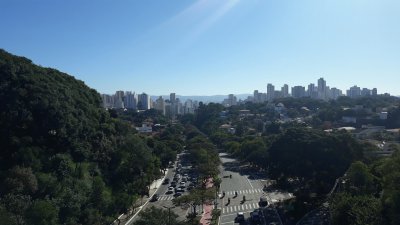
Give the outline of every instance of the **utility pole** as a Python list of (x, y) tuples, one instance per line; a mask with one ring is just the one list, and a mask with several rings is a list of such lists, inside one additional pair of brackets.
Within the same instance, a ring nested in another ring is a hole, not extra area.
[(168, 220), (167, 225), (171, 225), (170, 222), (170, 213), (171, 209), (176, 208), (173, 206), (169, 206), (171, 207), (166, 206), (162, 206), (167, 209), (168, 209)]

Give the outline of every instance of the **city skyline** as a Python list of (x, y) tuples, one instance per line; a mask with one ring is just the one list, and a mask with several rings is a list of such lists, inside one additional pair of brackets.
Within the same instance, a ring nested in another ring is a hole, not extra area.
[[(260, 95), (259, 98), (265, 98), (265, 101), (269, 101), (275, 98), (294, 97), (296, 98), (301, 97), (308, 97), (326, 100), (331, 99), (335, 99), (340, 96), (345, 96), (354, 97), (375, 95), (382, 94), (386, 94), (391, 95), (391, 93), (384, 92), (384, 93), (378, 91), (377, 87), (362, 87), (355, 84), (344, 89), (338, 88), (333, 86), (327, 85), (327, 81), (321, 76), (316, 83), (311, 82), (304, 86), (298, 85), (291, 86), (287, 84), (283, 84), (280, 89), (277, 85), (275, 90), (275, 85), (270, 83), (266, 85), (265, 94), (262, 89), (254, 89), (253, 94), (247, 93), (234, 93), (214, 95), (194, 95), (190, 96), (182, 94), (180, 95), (176, 95), (175, 92), (169, 94), (173, 94), (173, 99), (178, 96), (186, 98), (185, 100), (189, 97), (224, 96), (228, 96), (229, 99), (237, 95), (241, 95), (246, 97), (252, 95), (253, 95), (255, 99), (257, 95)], [(149, 94), (149, 98), (153, 100), (157, 99), (159, 97), (167, 97), (167, 94), (157, 95)], [(121, 90), (115, 91), (115, 95), (119, 95), (118, 92), (125, 92)], [(111, 93), (100, 93), (103, 95), (114, 95)], [(239, 97), (238, 100), (243, 100), (244, 98)], [(125, 91), (128, 93), (132, 93), (132, 91)], [(142, 93), (147, 95), (146, 91)], [(266, 96), (261, 96), (264, 94)]]
[(0, 6), (0, 25), (3, 31), (0, 37), (0, 47), (14, 54), (24, 56), (43, 66), (54, 68), (74, 76), (101, 93), (111, 93), (119, 89), (132, 89), (157, 95), (168, 94), (171, 90), (186, 95), (208, 95), (250, 92), (254, 89), (264, 90), (264, 83), (272, 83), (279, 87), (285, 83), (291, 86), (297, 85), (308, 86), (303, 80), (313, 80), (323, 77), (336, 87), (343, 90), (355, 84), (369, 88), (376, 87), (382, 92), (400, 95), (398, 87), (400, 66), (400, 31), (397, 23), (400, 19), (400, 2), (393, 0), (369, 1), (319, 1), (315, 0), (293, 1), (221, 0), (157, 1), (107, 2), (57, 1), (43, 0), (39, 1), (28, 1), (21, 5), (19, 1), (1, 1)]
[(335, 100), (342, 96), (354, 98), (383, 95), (391, 95), (387, 93), (380, 94), (377, 88), (372, 88), (359, 87), (356, 85), (352, 86), (348, 89), (342, 90), (335, 87), (330, 87), (325, 79), (322, 77), (317, 80), (317, 85), (314, 83), (310, 83), (307, 87), (299, 85), (292, 86), (289, 93), (290, 86), (285, 84), (280, 88), (275, 89), (274, 85), (270, 83), (267, 84), (267, 92), (263, 92), (258, 90), (254, 90), (252, 95), (242, 95), (243, 99), (233, 94), (228, 94), (226, 98), (217, 100), (193, 99), (187, 96), (181, 100), (173, 91), (167, 96), (151, 96), (145, 93), (137, 94), (131, 91), (124, 91), (120, 90), (115, 92), (115, 94), (101, 94), (102, 100), (102, 104), (104, 108), (113, 108), (138, 110), (147, 110), (152, 108), (162, 112), (162, 114), (172, 118), (182, 114), (193, 114), (199, 105), (199, 102), (209, 103), (210, 102), (220, 103), (226, 107), (233, 106), (247, 102), (259, 103), (272, 102), (276, 99), (291, 97), (292, 98), (299, 98), (308, 97), (314, 99), (319, 99), (324, 101)]

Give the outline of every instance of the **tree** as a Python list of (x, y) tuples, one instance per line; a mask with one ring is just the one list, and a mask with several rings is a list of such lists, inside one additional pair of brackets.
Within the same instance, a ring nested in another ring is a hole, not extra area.
[(346, 194), (341, 194), (336, 197), (333, 201), (332, 208), (332, 216), (333, 224), (342, 225), (342, 224), (351, 225), (377, 225), (382, 224), (382, 220), (380, 212), (381, 210), (381, 205), (380, 200), (370, 196), (353, 196)]
[(32, 205), (27, 211), (27, 220), (28, 224), (33, 225), (41, 224), (42, 225), (53, 225), (58, 224), (58, 212), (56, 208), (53, 204), (53, 203), (47, 200), (36, 200)]
[(349, 169), (346, 177), (348, 180), (348, 184), (350, 187), (351, 191), (355, 194), (372, 194), (372, 193), (376, 192), (376, 190), (374, 181), (374, 177), (369, 171), (368, 167), (363, 163), (359, 161), (355, 161), (357, 162), (352, 163)]
[(177, 220), (178, 216), (173, 212), (152, 206), (152, 207), (149, 208), (143, 211), (139, 214), (139, 219), (133, 223), (135, 224), (133, 225), (150, 225), (148, 224), (155, 225), (183, 225), (186, 223)]

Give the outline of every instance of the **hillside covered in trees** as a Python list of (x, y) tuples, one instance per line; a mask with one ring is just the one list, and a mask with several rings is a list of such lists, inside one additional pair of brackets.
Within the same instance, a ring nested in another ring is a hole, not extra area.
[(118, 214), (127, 211), (137, 197), (148, 193), (148, 185), (152, 180), (160, 175), (160, 171), (168, 165), (169, 160), (174, 159), (177, 150), (182, 149), (177, 129), (167, 129), (167, 134), (146, 138), (139, 136), (128, 122), (112, 115), (101, 107), (100, 95), (80, 81), (69, 75), (56, 70), (35, 65), (28, 59), (12, 55), (0, 49), (0, 223), (9, 225), (18, 224), (108, 224), (114, 220)]

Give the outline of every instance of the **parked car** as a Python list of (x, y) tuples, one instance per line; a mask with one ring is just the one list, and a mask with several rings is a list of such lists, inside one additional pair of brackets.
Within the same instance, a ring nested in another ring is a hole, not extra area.
[(158, 194), (154, 194), (150, 200), (152, 202), (154, 202), (158, 200), (159, 198)]
[(169, 194), (173, 193), (174, 189), (174, 187), (170, 186), (167, 191), (166, 194)]
[(184, 192), (184, 189), (180, 188), (177, 188), (175, 189), (175, 193), (181, 192), (180, 193)]
[(244, 213), (242, 212), (238, 212), (236, 217), (235, 220), (236, 223), (240, 223), (245, 221)]
[(269, 204), (267, 196), (261, 196), (259, 202), (259, 206), (262, 207), (267, 207)]
[(172, 196), (177, 197), (178, 197), (182, 195), (182, 193), (178, 192), (177, 192)]
[(170, 180), (169, 178), (165, 178), (163, 183), (164, 185), (169, 184)]
[(251, 221), (255, 223), (261, 222), (261, 210), (257, 209), (254, 210), (254, 211), (250, 213)]

